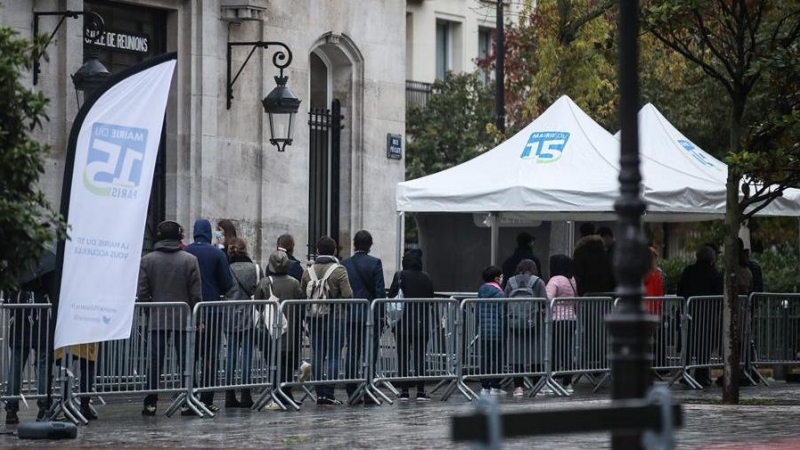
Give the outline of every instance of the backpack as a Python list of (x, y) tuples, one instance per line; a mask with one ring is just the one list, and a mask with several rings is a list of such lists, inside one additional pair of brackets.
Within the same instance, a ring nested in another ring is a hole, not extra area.
[[(310, 267), (308, 271), (310, 279), (306, 288), (306, 296), (308, 300), (324, 300), (328, 299), (330, 289), (328, 283), (329, 278), (337, 267), (340, 267), (339, 264), (334, 264), (326, 271), (322, 278), (318, 278), (314, 267)], [(330, 311), (330, 305), (317, 303), (313, 303), (307, 306), (306, 315), (314, 317), (327, 315)]]
[[(513, 329), (530, 329), (535, 327), (539, 320), (540, 314), (540, 310), (539, 305), (530, 302), (519, 301), (515, 302), (509, 302), (507, 315), (509, 327)], [(527, 284), (520, 286), (517, 281), (516, 277), (512, 277), (507, 281), (511, 289), (508, 298), (522, 297), (535, 298), (533, 287), (542, 280), (538, 277), (532, 276)]]

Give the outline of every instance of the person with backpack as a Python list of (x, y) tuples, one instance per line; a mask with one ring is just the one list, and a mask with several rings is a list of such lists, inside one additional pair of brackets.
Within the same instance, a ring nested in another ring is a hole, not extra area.
[[(514, 372), (522, 373), (531, 370), (538, 371), (542, 368), (543, 352), (541, 348), (543, 340), (542, 334), (546, 309), (541, 309), (541, 305), (528, 301), (511, 301), (507, 306), (508, 335), (505, 342), (508, 347), (508, 364), (512, 367)], [(534, 261), (529, 259), (523, 259), (518, 264), (514, 276), (507, 280), (504, 293), (506, 298), (547, 298), (544, 281), (538, 276), (537, 267)], [(514, 390), (513, 395), (517, 397), (522, 396), (524, 392), (524, 377), (514, 377)]]
[[(552, 367), (554, 371), (563, 370), (569, 370), (572, 359), (573, 339), (575, 333), (577, 320), (574, 302), (570, 301), (554, 302), (552, 310)], [(574, 273), (574, 263), (571, 257), (564, 254), (557, 254), (550, 257), (550, 269), (551, 277), (546, 287), (547, 298), (551, 300), (563, 297), (578, 297), (578, 293)], [(572, 393), (571, 381), (572, 375), (564, 375), (561, 380), (562, 385), (568, 393)]]
[[(372, 235), (366, 230), (360, 230), (355, 235), (352, 242), (356, 253), (341, 262), (347, 271), (349, 281), (353, 291), (353, 297), (359, 299), (367, 299), (370, 303), (376, 298), (383, 298), (385, 294), (385, 284), (381, 259), (368, 255), (373, 243)], [(365, 325), (369, 311), (369, 306), (361, 305), (352, 305), (348, 312), (346, 331), (350, 347), (348, 352), (349, 356), (346, 371), (348, 378), (354, 379), (359, 377), (359, 368), (363, 367), (368, 357), (366, 350), (367, 346), (367, 330)], [(376, 308), (373, 319), (372, 350), (372, 358), (373, 364), (377, 357), (380, 337), (381, 325), (380, 317), (382, 317), (380, 308)], [(348, 397), (353, 397), (358, 385), (350, 382), (346, 387)], [(373, 401), (371, 397), (364, 395), (364, 402), (369, 403)]]
[[(482, 278), (484, 282), (479, 289), (478, 298), (491, 300), (487, 301), (479, 301), (476, 305), (476, 314), (478, 322), (479, 339), (478, 343), (481, 356), (480, 370), (484, 374), (499, 374), (503, 367), (503, 336), (505, 317), (503, 304), (490, 299), (504, 299), (504, 292), (501, 287), (503, 280), (502, 270), (496, 266), (492, 265), (485, 268), (482, 273)], [(505, 395), (500, 386), (501, 377), (493, 376), (484, 376), (481, 381), (481, 395)]]
[[(313, 375), (316, 382), (324, 379), (335, 380), (338, 376), (338, 367), (343, 341), (344, 308), (338, 305), (328, 305), (323, 302), (330, 299), (350, 299), (353, 295), (347, 272), (334, 256), (337, 245), (335, 240), (328, 236), (323, 236), (316, 242), (317, 257), (313, 264), (303, 275), (300, 288), (306, 295), (307, 299), (317, 301), (310, 302), (306, 309), (306, 316), (310, 335), (313, 360)], [(341, 405), (341, 402), (335, 399), (335, 384), (321, 384), (316, 387), (318, 405)]]
[[(398, 376), (403, 377), (409, 376), (409, 369), (412, 363), (417, 377), (425, 376), (425, 355), (428, 341), (432, 332), (431, 328), (434, 324), (430, 303), (409, 302), (404, 304), (400, 318), (393, 328), (397, 343), (398, 361)], [(429, 274), (423, 271), (422, 256), (422, 251), (418, 249), (411, 249), (405, 253), (402, 262), (403, 270), (395, 274), (388, 293), (388, 298), (395, 298), (401, 290), (404, 298), (433, 298), (434, 294), (432, 280)], [(416, 402), (427, 402), (429, 398), (425, 390), (425, 381), (417, 381), (416, 386)], [(412, 383), (398, 383), (401, 392), (398, 398), (401, 402), (409, 401), (409, 388)]]
[[(228, 312), (225, 325), (227, 348), (226, 375), (226, 383), (230, 385), (235, 384), (234, 377), (237, 367), (241, 368), (241, 384), (250, 384), (253, 348), (255, 344), (253, 313), (253, 306), (238, 306)], [(225, 300), (251, 300), (261, 277), (260, 268), (249, 258), (245, 241), (237, 236), (226, 240), (231, 275), (234, 282), (232, 287), (225, 296)], [(253, 406), (253, 402), (250, 389), (241, 389), (241, 401), (237, 401), (234, 389), (227, 389), (225, 403), (225, 408), (249, 408)], [(238, 358), (241, 350), (241, 360)]]
[[(301, 289), (300, 284), (290, 273), (292, 261), (287, 251), (278, 249), (269, 256), (268, 265), (269, 276), (259, 282), (255, 295), (257, 299), (276, 299), (280, 302), (290, 300), (306, 298)], [(282, 332), (278, 357), (280, 363), (280, 371), (277, 376), (279, 383), (291, 382), (301, 354), (303, 345), (303, 309), (296, 307), (284, 308), (287, 324), (286, 332)], [(303, 361), (300, 365), (299, 381), (306, 381), (310, 373), (311, 365), (307, 362)], [(291, 386), (284, 386), (279, 388), (286, 398), (294, 402)], [(265, 345), (263, 351), (265, 360), (269, 361), (269, 346)], [(280, 409), (275, 403), (267, 405), (268, 409)]]

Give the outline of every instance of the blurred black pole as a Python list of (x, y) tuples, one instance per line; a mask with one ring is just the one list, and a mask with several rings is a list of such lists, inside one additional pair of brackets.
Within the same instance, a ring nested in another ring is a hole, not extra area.
[(505, 115), (504, 92), (504, 18), (503, 14), (504, 0), (497, 0), (496, 19), (496, 35), (495, 39), (496, 63), (495, 86), (495, 102), (496, 116), (495, 125), (501, 133), (505, 133)]
[[(638, 0), (621, 0), (619, 18), (619, 68), (621, 132), (620, 181), (620, 197), (615, 204), (621, 238), (617, 242), (614, 257), (614, 267), (617, 284), (616, 294), (620, 301), (617, 307), (606, 319), (611, 335), (612, 399), (645, 398), (650, 384), (650, 371), (652, 363), (652, 340), (657, 321), (655, 317), (646, 314), (642, 306), (643, 278), (649, 266), (649, 255), (641, 224), (641, 218), (645, 210), (645, 204), (640, 195), (641, 176), (639, 168), (637, 115), (639, 106), (638, 65)], [(641, 432), (615, 432), (612, 436), (612, 449), (643, 449)]]

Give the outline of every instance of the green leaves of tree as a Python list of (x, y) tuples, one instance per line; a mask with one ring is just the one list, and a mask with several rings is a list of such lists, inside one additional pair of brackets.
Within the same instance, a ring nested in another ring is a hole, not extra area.
[(32, 138), (28, 133), (42, 126), (42, 121), (47, 119), (45, 113), (48, 100), (39, 92), (35, 92), (25, 87), (20, 81), (20, 74), (32, 68), (34, 49), (42, 43), (38, 40), (34, 43), (17, 37), (12, 29), (0, 27), (0, 290), (13, 289), (20, 274), (34, 266), (45, 252), (45, 244), (57, 237), (64, 238), (65, 225), (59, 216), (52, 210), (43, 193), (37, 185), (39, 178), (44, 172), (44, 158), (49, 149)]

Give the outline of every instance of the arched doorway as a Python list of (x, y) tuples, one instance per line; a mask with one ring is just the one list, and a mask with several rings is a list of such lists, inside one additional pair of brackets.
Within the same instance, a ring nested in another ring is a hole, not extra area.
[(342, 249), (341, 255), (349, 254), (351, 230), (355, 223), (352, 219), (353, 205), (360, 202), (353, 199), (354, 156), (361, 147), (360, 140), (361, 87), (363, 83), (359, 77), (361, 62), (360, 55), (347, 37), (327, 34), (313, 47), (309, 55), (309, 91), (310, 95), (309, 128), (309, 186), (308, 253), (310, 259), (315, 256), (315, 242), (324, 234), (334, 238)]
[(320, 51), (313, 51), (309, 57), (310, 69), (309, 153), (309, 185), (308, 252), (309, 260), (315, 256), (315, 244), (319, 237), (327, 235), (339, 241), (339, 190), (340, 182), (341, 116), (339, 100), (332, 100), (332, 80), (333, 66), (324, 53)]

